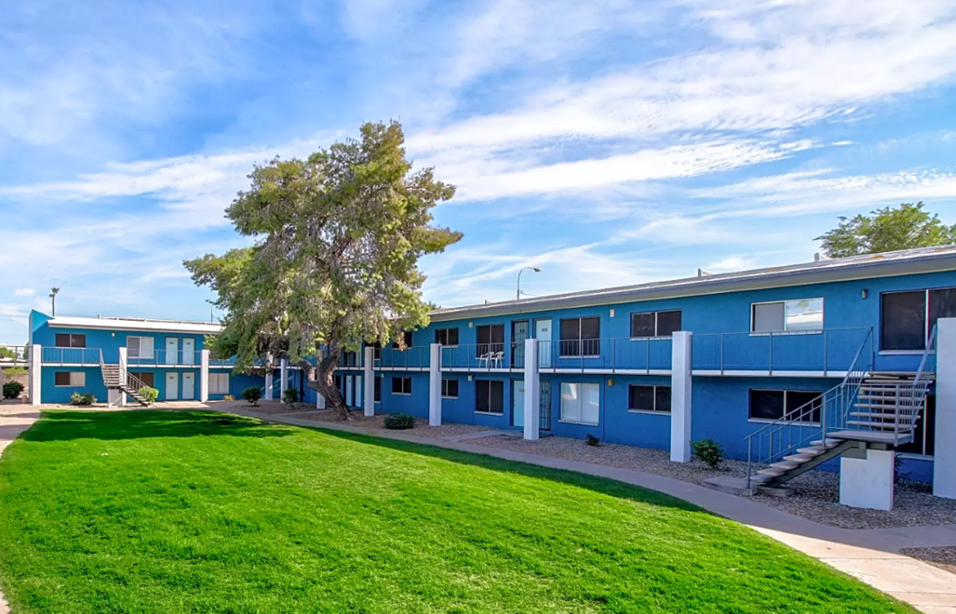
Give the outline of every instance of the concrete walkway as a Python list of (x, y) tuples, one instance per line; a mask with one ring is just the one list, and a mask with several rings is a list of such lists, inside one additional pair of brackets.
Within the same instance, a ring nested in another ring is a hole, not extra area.
[(260, 414), (241, 407), (231, 407), (223, 410), (276, 423), (362, 434), (487, 455), (509, 460), (604, 477), (661, 492), (686, 501), (719, 515), (741, 523), (811, 556), (915, 607), (926, 614), (956, 614), (956, 577), (947, 572), (899, 553), (900, 548), (956, 545), (956, 525), (874, 530), (849, 530), (820, 524), (767, 506), (753, 500), (724, 493), (686, 482), (653, 474), (481, 446), (475, 436), (439, 439), (417, 437), (407, 431), (372, 430), (344, 424), (303, 420), (287, 414), (271, 415)]
[[(661, 492), (686, 501), (719, 515), (744, 524), (789, 546), (816, 558), (878, 589), (912, 605), (926, 614), (956, 614), (956, 580), (952, 574), (898, 553), (902, 548), (956, 545), (956, 525), (872, 530), (850, 530), (827, 526), (768, 507), (758, 502), (658, 475), (481, 446), (478, 433), (439, 439), (418, 437), (406, 431), (371, 430), (344, 424), (309, 421), (289, 415), (269, 415), (250, 411), (238, 403), (211, 403), (205, 408), (234, 413), (282, 424), (362, 434), (487, 455), (509, 460), (604, 477)], [(0, 408), (0, 451), (39, 418), (39, 412), (30, 406), (2, 404)], [(0, 614), (10, 614), (6, 604), (0, 594)], [(204, 405), (191, 401), (189, 408), (194, 409)]]

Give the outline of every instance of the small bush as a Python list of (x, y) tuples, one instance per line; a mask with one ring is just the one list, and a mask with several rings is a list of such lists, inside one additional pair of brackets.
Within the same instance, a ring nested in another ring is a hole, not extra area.
[(585, 439), (587, 445), (597, 447), (601, 445), (600, 439), (590, 434), (586, 434), (586, 441)]
[(258, 406), (258, 403), (261, 397), (262, 391), (257, 387), (253, 386), (247, 388), (242, 391), (242, 398), (254, 406)]
[(385, 429), (400, 430), (410, 429), (414, 428), (414, 417), (410, 415), (402, 413), (395, 413), (385, 416), (384, 425)]
[(235, 399), (235, 397), (234, 396), (230, 394), (226, 394), (223, 398), (224, 401), (234, 401)]
[(154, 403), (158, 398), (159, 392), (157, 389), (147, 386), (143, 386), (137, 391), (147, 405)]
[(299, 394), (297, 388), (292, 387), (287, 389), (283, 394), (283, 402), (290, 405), (294, 405), (298, 402), (298, 398)]
[(4, 383), (2, 387), (2, 395), (4, 399), (14, 399), (18, 398), (24, 389), (24, 385), (22, 383), (15, 381), (9, 381), (11, 382)]
[(86, 393), (74, 392), (71, 396), (70, 403), (75, 406), (92, 406), (97, 400), (93, 394)]
[(710, 438), (702, 440), (691, 442), (693, 455), (713, 469), (717, 469), (724, 461), (725, 455), (720, 445)]

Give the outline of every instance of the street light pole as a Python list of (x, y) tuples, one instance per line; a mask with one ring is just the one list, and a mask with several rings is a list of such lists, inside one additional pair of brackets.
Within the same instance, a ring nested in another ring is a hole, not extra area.
[(538, 267), (525, 267), (520, 269), (518, 273), (517, 281), (516, 296), (516, 300), (520, 300), (521, 294), (520, 285), (521, 273), (525, 270), (531, 270), (537, 273), (541, 272), (541, 269)]

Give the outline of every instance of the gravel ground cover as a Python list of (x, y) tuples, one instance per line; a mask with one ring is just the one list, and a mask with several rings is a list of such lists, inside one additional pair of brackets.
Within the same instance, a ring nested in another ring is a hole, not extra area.
[[(487, 427), (463, 424), (444, 424), (438, 427), (429, 426), (427, 420), (416, 417), (414, 429), (410, 430), (410, 434), (421, 437), (440, 439), (491, 430)], [(379, 414), (371, 417), (366, 417), (360, 412), (351, 412), (351, 420), (347, 425), (370, 430), (384, 430), (384, 415)], [(344, 423), (336, 413), (329, 410), (322, 410), (296, 414), (297, 418), (322, 422)]]
[[(906, 483), (897, 486), (894, 510), (889, 512), (851, 508), (838, 503), (839, 478), (837, 474), (823, 471), (810, 471), (789, 482), (793, 493), (790, 497), (758, 495), (757, 499), (766, 505), (825, 524), (850, 529), (868, 529), (934, 525), (956, 523), (956, 501), (934, 497), (925, 485)], [(667, 451), (603, 443), (599, 446), (589, 446), (582, 440), (550, 436), (534, 442), (508, 436), (498, 436), (469, 440), (472, 444), (651, 473), (699, 484), (705, 479), (718, 476), (746, 477), (746, 462), (727, 460), (719, 470), (714, 470), (696, 460), (685, 464), (671, 462)]]

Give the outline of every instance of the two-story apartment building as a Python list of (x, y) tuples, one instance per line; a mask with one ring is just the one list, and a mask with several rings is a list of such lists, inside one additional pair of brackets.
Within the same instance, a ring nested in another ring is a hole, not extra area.
[[(406, 332), (403, 346), (370, 347), (343, 355), (335, 378), (348, 405), (371, 412), (405, 412), (439, 422), (465, 423), (520, 430), (530, 439), (549, 434), (669, 450), (673, 461), (689, 460), (691, 440), (714, 439), (731, 458), (753, 461), (754, 470), (747, 486), (781, 482), (818, 465), (839, 469), (856, 482), (891, 479), (895, 454), (904, 455), (903, 470), (915, 479), (935, 482), (937, 491), (956, 498), (956, 401), (948, 387), (956, 385), (956, 354), (944, 361), (947, 345), (956, 341), (956, 281), (956, 247), (913, 250), (645, 284), (434, 310), (428, 328)], [(276, 399), (288, 385), (300, 389), (306, 402), (324, 405), (292, 367), (260, 376), (232, 374), (232, 360), (213, 361), (203, 346), (205, 336), (219, 332), (217, 324), (112, 318), (54, 318), (35, 312), (31, 316), (32, 369), (41, 402), (67, 402), (74, 391), (90, 392), (113, 403), (123, 395), (111, 390), (112, 367), (160, 391), (160, 400), (216, 400), (255, 384)], [(937, 362), (937, 323), (953, 323), (953, 340), (940, 325)], [(884, 500), (862, 504), (885, 508)]]

